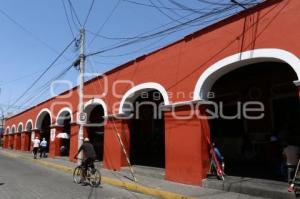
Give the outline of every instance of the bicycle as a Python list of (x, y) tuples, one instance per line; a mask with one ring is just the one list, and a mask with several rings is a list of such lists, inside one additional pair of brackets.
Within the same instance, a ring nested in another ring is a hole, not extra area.
[(76, 167), (75, 168), (73, 174), (73, 181), (77, 184), (83, 183), (82, 182), (82, 180), (86, 181), (87, 180), (90, 185), (90, 186), (94, 187), (98, 187), (101, 183), (101, 174), (99, 170), (92, 166), (93, 165), (88, 164), (87, 167), (85, 178), (84, 180), (83, 177), (83, 173), (85, 169), (83, 165), (82, 164)]

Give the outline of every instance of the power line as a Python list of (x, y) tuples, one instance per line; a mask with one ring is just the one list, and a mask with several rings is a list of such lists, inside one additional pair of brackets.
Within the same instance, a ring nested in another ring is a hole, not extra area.
[[(154, 31), (167, 26), (173, 23), (173, 21), (169, 22), (165, 24), (161, 25), (150, 30), (146, 31), (134, 36), (124, 37), (112, 37), (98, 33), (96, 33), (90, 30), (86, 29), (86, 32), (96, 36), (97, 37), (104, 39), (111, 40), (129, 40), (139, 38), (143, 38), (142, 34), (143, 35), (144, 35), (148, 33), (150, 33)], [(189, 14), (180, 18), (179, 19), (179, 20), (182, 19), (189, 17), (195, 14), (193, 13), (191, 14)]]
[(243, 5), (243, 4), (238, 2), (235, 0), (231, 0), (231, 2), (238, 5), (244, 9), (246, 10), (247, 8), (246, 9), (245, 5)]
[[(57, 75), (51, 79), (35, 90), (34, 91), (32, 95), (28, 96), (22, 102), (23, 105), (28, 104), (36, 99), (40, 98), (48, 89), (48, 86), (54, 81), (62, 77), (72, 68), (74, 64), (72, 62), (72, 64), (68, 66), (61, 72)], [(20, 112), (26, 109), (26, 108), (23, 108), (20, 106), (19, 110), (21, 110)], [(30, 108), (30, 105), (27, 105), (27, 109)], [(39, 95), (36, 95), (36, 93), (39, 93)]]
[[(108, 47), (98, 51), (87, 54), (86, 56), (92, 56), (109, 51), (119, 48), (136, 43), (151, 39), (153, 38), (162, 36), (167, 34), (171, 34), (178, 31), (183, 27), (191, 24), (205, 18), (206, 17), (210, 17), (221, 13), (225, 11), (228, 11), (233, 8), (237, 6), (236, 4), (230, 4), (230, 5), (224, 8), (214, 10), (210, 12), (204, 14), (188, 21), (182, 23), (165, 29), (161, 31), (155, 32), (155, 33), (142, 36), (138, 36), (130, 38), (127, 39), (132, 39), (132, 40), (125, 43), (118, 44), (115, 46)], [(230, 15), (226, 16), (226, 17), (230, 16), (236, 13), (230, 13)], [(211, 20), (214, 21), (215, 19)]]
[(154, 4), (152, 0), (148, 0), (153, 6), (155, 8), (163, 15), (167, 17), (169, 19), (173, 21), (175, 21), (180, 24), (182, 23), (176, 19), (172, 17), (166, 13), (160, 8)]
[[(12, 106), (16, 105), (17, 101), (18, 103), (20, 99), (25, 96), (28, 91), (33, 88), (35, 84), (43, 77), (60, 58), (61, 57), (62, 57), (65, 52), (71, 45), (75, 40), (73, 39), (63, 50), (50, 64), (42, 73), (26, 90), (21, 94), (21, 96), (16, 99), (12, 104)], [(7, 111), (8, 111), (10, 107), (8, 107)]]
[[(187, 11), (191, 11), (190, 9), (182, 8), (169, 7), (161, 6), (152, 6), (154, 5), (144, 3), (138, 2), (131, 0), (122, 0), (124, 1), (132, 4), (148, 7), (157, 8), (169, 10), (176, 10)], [(192, 9), (193, 11), (200, 12), (206, 10), (204, 9)]]
[(70, 8), (72, 16), (73, 16), (73, 13), (75, 15), (77, 22), (81, 27), (82, 25), (80, 21), (76, 11), (71, 1), (72, 0), (68, 0), (68, 1)]
[[(169, 0), (170, 2), (181, 9), (195, 13), (200, 14), (206, 13), (198, 10), (199, 9), (194, 9), (186, 6), (182, 4), (177, 2), (178, 1), (173, 0)], [(208, 6), (206, 7), (201, 9), (201, 10), (205, 10), (210, 11), (217, 9), (215, 8), (212, 9), (210, 7), (212, 6)], [(175, 12), (174, 9), (173, 12)], [(158, 2), (160, 2), (159, 0)], [(209, 7), (210, 9), (208, 9)]]
[(15, 83), (17, 81), (31, 77), (33, 75), (38, 73), (42, 71), (43, 70), (38, 70), (38, 71), (25, 75), (19, 77), (15, 79), (7, 81), (3, 83), (0, 83), (0, 86), (6, 85), (11, 83)]
[[(205, 17), (218, 13), (220, 13), (220, 10), (216, 10), (218, 11), (207, 13), (205, 14), (188, 21), (182, 23), (165, 29), (161, 31), (156, 32), (152, 34), (146, 35), (139, 37), (133, 37), (131, 41), (122, 44), (116, 45), (118, 46), (111, 47), (87, 54), (86, 56), (93, 56), (102, 53), (118, 48), (126, 46), (134, 43), (141, 42), (143, 38), (144, 39), (150, 39), (154, 37), (156, 37), (160, 35), (170, 34), (176, 32), (177, 29), (197, 21), (204, 18)], [(235, 5), (231, 5), (230, 7), (234, 6)], [(228, 10), (228, 7), (227, 8)]]
[(64, 11), (67, 21), (67, 23), (69, 27), (71, 33), (73, 37), (74, 38), (75, 38), (75, 34), (74, 33), (71, 25), (70, 22), (66, 7), (64, 0), (61, 0), (61, 1), (63, 5)]
[[(168, 10), (169, 12), (174, 14), (175, 15), (179, 17), (182, 17), (182, 15), (178, 14), (178, 12), (174, 10)], [(163, 2), (159, 1), (157, 1), (161, 6), (165, 6)], [(190, 12), (190, 11), (189, 10), (189, 12)]]
[[(173, 21), (167, 23), (154, 28), (150, 30), (139, 34), (135, 36), (127, 37), (112, 37), (98, 33), (96, 33), (90, 30), (86, 29), (86, 33), (87, 32), (95, 36), (103, 39), (112, 40), (128, 40), (140, 38), (145, 38), (145, 36), (141, 36), (147, 33), (149, 33), (159, 29), (167, 26), (173, 23)], [(215, 12), (217, 11), (221, 12), (228, 11), (228, 9), (226, 8), (222, 10), (219, 10), (213, 9), (209, 12), (205, 12), (205, 14), (209, 14), (211, 12)], [(191, 13), (176, 19), (179, 20), (184, 19), (189, 17), (197, 13)], [(233, 6), (232, 4), (231, 6)], [(216, 14), (218, 14), (217, 12)]]
[(128, 52), (120, 54), (112, 55), (101, 55), (101, 57), (118, 57), (125, 56), (138, 53), (139, 52), (143, 50), (147, 49), (152, 46), (156, 44), (166, 38), (168, 36), (162, 36), (164, 37), (160, 38), (157, 40), (153, 42), (152, 42), (149, 44), (138, 49)]
[[(224, 6), (226, 6), (234, 4), (235, 3), (225, 3), (213, 2), (206, 0), (196, 0), (202, 3), (213, 5)], [(240, 3), (245, 6), (250, 5), (254, 5), (258, 3), (253, 3), (249, 2), (247, 3)]]
[[(157, 37), (163, 37), (143, 47), (139, 48), (139, 49), (124, 53), (120, 54), (110, 55), (101, 55), (101, 57), (118, 57), (125, 56), (137, 53), (154, 45), (167, 37), (169, 35), (161, 35)], [(220, 16), (217, 18), (211, 19), (204, 21), (197, 25), (201, 25), (206, 24), (212, 22), (214, 22), (220, 19), (224, 19), (222, 18), (227, 17), (231, 15), (232, 14), (226, 14), (228, 15), (223, 16), (225, 15)], [(150, 48), (152, 49), (156, 49), (159, 47), (153, 47), (155, 48)], [(183, 29), (182, 27), (181, 29)], [(164, 47), (164, 44), (163, 45)]]
[[(29, 96), (25, 99), (23, 101), (25, 102), (21, 103), (24, 105), (29, 103), (30, 102), (31, 102), (44, 94), (48, 89), (48, 88), (51, 84), (51, 83), (60, 78), (64, 76), (74, 65), (73, 62), (71, 65), (67, 66), (64, 70), (54, 77), (38, 88), (37, 88), (33, 94), (34, 95)], [(39, 93), (39, 95), (34, 94), (36, 93)]]
[(118, 1), (110, 12), (109, 14), (104, 21), (100, 27), (97, 31), (93, 38), (91, 40), (88, 45), (89, 46), (93, 43), (96, 38), (96, 34), (97, 36), (102, 30), (106, 24), (110, 19), (114, 13), (115, 11), (118, 7), (121, 1), (122, 0), (118, 0)]
[(41, 39), (36, 35), (32, 32), (26, 28), (16, 20), (12, 17), (7, 14), (6, 12), (1, 9), (0, 8), (0, 13), (10, 21), (18, 27), (28, 34), (34, 39), (42, 44), (56, 54), (59, 52), (56, 50), (44, 41)]
[(84, 21), (84, 26), (83, 24), (84, 28), (88, 20), (90, 14), (94, 5), (95, 0), (92, 0), (92, 2), (89, 9), (88, 13)]

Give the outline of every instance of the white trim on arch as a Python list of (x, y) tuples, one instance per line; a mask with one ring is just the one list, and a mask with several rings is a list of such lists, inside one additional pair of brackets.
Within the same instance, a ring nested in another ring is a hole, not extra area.
[(108, 112), (107, 111), (107, 107), (105, 103), (102, 99), (97, 98), (93, 98), (95, 99), (92, 99), (88, 101), (84, 104), (84, 108), (85, 110), (88, 106), (93, 105), (101, 105), (104, 111), (104, 116), (107, 116)]
[(60, 110), (57, 115), (56, 117), (56, 126), (58, 124), (57, 121), (58, 122), (60, 115), (64, 112), (69, 112), (71, 120), (70, 122), (72, 123), (73, 121), (73, 113), (71, 109), (72, 108), (66, 107), (65, 107), (61, 109)]
[[(5, 130), (5, 135), (6, 135), (10, 134), (10, 130), (11, 130), (9, 126), (7, 126)], [(8, 133), (7, 131), (8, 129)]]
[(33, 123), (32, 119), (28, 119), (25, 125), (25, 131), (29, 131), (28, 130), (27, 128), (29, 123), (31, 123), (32, 129), (33, 127)]
[[(16, 125), (14, 123), (11, 128), (10, 134), (12, 134), (16, 133)], [(14, 128), (14, 133), (13, 131)]]
[[(24, 127), (22, 122), (19, 122), (17, 129), (17, 133), (21, 133), (24, 129), (23, 127)], [(20, 132), (19, 130), (20, 124), (22, 127)]]
[(299, 81), (300, 73), (300, 61), (298, 57), (290, 52), (281, 49), (269, 48), (262, 49), (257, 49), (235, 54), (227, 57), (217, 62), (211, 66), (206, 69), (201, 75), (196, 84), (194, 91), (193, 100), (207, 99), (207, 94), (211, 89), (212, 85), (214, 84), (216, 80), (227, 73), (236, 69), (244, 66), (248, 64), (257, 63), (265, 61), (271, 61), (284, 62), (290, 65), (295, 72)]
[(120, 114), (124, 113), (123, 110), (124, 104), (126, 100), (127, 99), (131, 96), (134, 96), (135, 93), (139, 91), (146, 90), (156, 90), (160, 92), (161, 93), (164, 100), (164, 105), (169, 105), (169, 99), (168, 94), (165, 88), (160, 84), (153, 82), (146, 82), (148, 83), (143, 83), (133, 87), (126, 92), (123, 96), (119, 107), (119, 112)]
[(37, 126), (38, 120), (42, 113), (43, 114), (45, 112), (47, 112), (50, 116), (50, 124), (52, 124), (52, 116), (51, 111), (47, 108), (43, 108), (38, 114), (35, 121), (35, 129), (37, 129)]

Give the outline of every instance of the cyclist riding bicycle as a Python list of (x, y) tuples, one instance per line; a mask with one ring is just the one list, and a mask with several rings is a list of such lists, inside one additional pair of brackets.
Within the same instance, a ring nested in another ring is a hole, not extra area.
[(86, 174), (88, 167), (92, 167), (90, 168), (94, 169), (94, 162), (96, 158), (96, 153), (93, 146), (89, 141), (89, 138), (85, 138), (83, 143), (80, 147), (78, 151), (74, 157), (74, 159), (76, 159), (78, 154), (82, 151), (83, 151), (83, 158), (81, 166), (84, 168), (84, 172), (82, 172), (82, 177), (81, 182), (85, 181), (86, 177)]

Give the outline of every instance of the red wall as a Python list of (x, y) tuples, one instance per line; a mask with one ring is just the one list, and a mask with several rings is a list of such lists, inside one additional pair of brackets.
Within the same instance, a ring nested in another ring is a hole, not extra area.
[[(170, 103), (192, 100), (192, 95), (197, 81), (203, 71), (216, 62), (228, 56), (247, 50), (263, 48), (274, 48), (286, 50), (300, 57), (300, 12), (300, 0), (269, 0), (261, 5), (199, 31), (173, 44), (110, 71), (105, 79), (97, 78), (85, 84), (85, 94), (92, 96), (86, 97), (85, 102), (103, 92), (106, 85), (108, 89), (105, 96), (100, 97), (105, 101), (109, 114), (116, 113), (118, 109), (112, 111), (113, 103), (120, 102), (123, 94), (131, 88), (128, 84), (121, 84), (114, 88), (122, 96), (118, 97), (113, 95), (113, 83), (117, 80), (132, 80), (135, 85), (147, 82), (155, 82), (161, 84), (170, 94)], [(205, 175), (208, 165), (207, 146), (203, 133), (209, 133), (209, 128), (207, 122), (195, 118), (185, 121), (175, 120), (166, 112), (165, 126), (166, 140), (166, 178), (174, 181), (192, 184), (200, 184)], [(10, 127), (21, 122), (25, 125), (28, 119), (32, 119), (34, 127), (37, 114), (44, 108), (49, 108), (52, 112), (52, 124), (56, 123), (56, 116), (60, 109), (67, 106), (72, 108), (74, 119), (77, 109), (78, 97), (76, 89), (70, 92), (62, 94), (8, 119), (5, 124)], [(127, 164), (125, 157), (116, 137), (113, 124), (109, 122), (105, 127), (104, 162), (105, 167), (112, 169), (119, 169)], [(128, 129), (125, 122), (117, 121), (116, 125), (127, 149), (128, 154), (129, 142)], [(78, 127), (74, 124), (71, 129), (71, 139), (70, 160), (77, 151), (77, 137)], [(6, 140), (8, 146), (13, 142), (11, 138)], [(187, 114), (186, 110), (179, 110), (179, 114)], [(179, 91), (186, 95), (175, 96)]]

